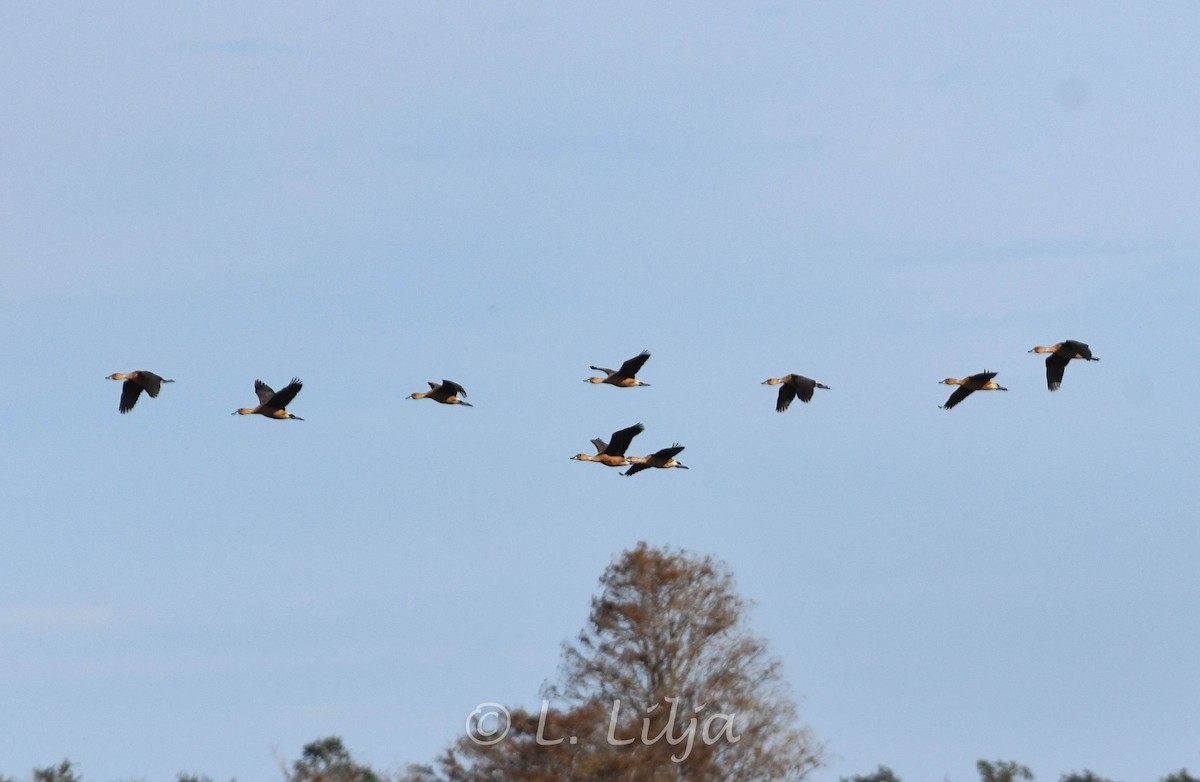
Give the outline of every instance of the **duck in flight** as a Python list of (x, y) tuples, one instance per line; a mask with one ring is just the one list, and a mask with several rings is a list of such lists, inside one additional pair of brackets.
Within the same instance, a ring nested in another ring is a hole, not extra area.
[(1007, 391), (1008, 389), (997, 384), (994, 379), (998, 373), (986, 371), (984, 372), (972, 375), (962, 379), (948, 378), (940, 382), (944, 384), (959, 386), (949, 398), (945, 404), (939, 407), (945, 410), (951, 409), (976, 390), (998, 390)]
[(629, 457), (632, 466), (621, 475), (630, 476), (649, 468), (672, 468), (689, 469), (674, 459), (685, 447), (676, 443), (670, 447), (662, 449), (645, 457)]
[(583, 453), (578, 454), (570, 458), (575, 460), (597, 462), (613, 467), (626, 466), (632, 463), (625, 453), (633, 438), (644, 430), (644, 425), (640, 423), (612, 433), (609, 443), (597, 438), (591, 441), (597, 449), (597, 454), (593, 456)]
[(405, 398), (414, 399), (421, 399), (428, 398), (443, 404), (474, 406), (462, 399), (468, 395), (460, 384), (444, 379), (440, 384), (429, 381), (430, 391), (424, 392), (415, 392)]
[(294, 377), (289, 384), (277, 392), (260, 380), (256, 380), (254, 385), (256, 394), (259, 400), (259, 406), (252, 408), (239, 408), (232, 415), (246, 415), (259, 414), (269, 418), (284, 420), (290, 419), (297, 420), (305, 420), (287, 411), (286, 407), (292, 401), (302, 388), (302, 380)]
[(635, 376), (651, 355), (648, 351), (644, 351), (638, 355), (625, 361), (617, 371), (596, 366), (589, 366), (593, 370), (606, 373), (607, 377), (588, 377), (585, 382), (596, 384), (606, 383), (620, 387), (650, 386), (650, 384), (636, 380)]
[(162, 383), (173, 383), (175, 380), (165, 379), (155, 373), (143, 370), (138, 370), (131, 373), (114, 373), (105, 379), (124, 381), (119, 404), (119, 411), (123, 414), (130, 412), (134, 407), (143, 390), (152, 398), (158, 397)]
[(798, 397), (803, 403), (809, 403), (812, 399), (816, 388), (829, 390), (830, 387), (812, 379), (796, 374), (789, 374), (779, 378), (771, 378), (763, 382), (764, 385), (780, 385), (776, 406), (776, 411), (781, 413), (787, 410), (793, 400)]
[(1088, 361), (1096, 361), (1100, 359), (1093, 356), (1087, 344), (1073, 340), (1067, 340), (1051, 346), (1036, 346), (1028, 352), (1040, 354), (1049, 353), (1045, 361), (1047, 384), (1051, 392), (1058, 390), (1061, 384), (1066, 367), (1072, 359), (1082, 359)]

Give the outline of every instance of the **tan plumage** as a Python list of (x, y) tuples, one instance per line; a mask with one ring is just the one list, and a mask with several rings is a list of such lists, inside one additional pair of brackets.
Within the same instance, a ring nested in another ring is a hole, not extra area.
[(621, 475), (629, 476), (649, 468), (674, 468), (689, 469), (674, 459), (685, 447), (676, 443), (671, 447), (662, 449), (645, 457), (629, 457), (632, 466)]
[(798, 374), (789, 374), (779, 378), (770, 378), (761, 384), (768, 385), (780, 385), (776, 406), (776, 412), (783, 412), (788, 409), (793, 399), (798, 398), (804, 403), (809, 403), (812, 399), (816, 388), (830, 389), (830, 387), (819, 382)]
[(1051, 392), (1055, 391), (1060, 387), (1066, 367), (1072, 359), (1082, 359), (1088, 361), (1096, 361), (1100, 359), (1093, 356), (1087, 344), (1073, 340), (1067, 340), (1048, 347), (1038, 346), (1027, 352), (1040, 354), (1045, 353), (1051, 354), (1046, 358), (1046, 374), (1048, 387)]
[(428, 381), (431, 391), (425, 392), (415, 392), (405, 398), (414, 399), (421, 399), (428, 398), (443, 404), (455, 404), (469, 407), (473, 405), (461, 399), (467, 395), (462, 386), (452, 381), (443, 379), (441, 384)]
[(1006, 391), (1009, 390), (995, 383), (993, 379), (998, 373), (994, 372), (984, 371), (985, 372), (972, 375), (962, 379), (948, 378), (940, 382), (944, 384), (959, 386), (941, 408), (947, 410), (952, 408), (972, 393), (979, 390), (1001, 390)]
[(632, 426), (612, 433), (609, 443), (597, 438), (591, 441), (597, 449), (597, 454), (593, 456), (581, 453), (570, 458), (575, 460), (596, 462), (615, 467), (628, 465), (632, 463), (625, 453), (635, 436), (644, 430), (644, 425), (639, 423)]
[(119, 412), (123, 414), (130, 412), (134, 407), (143, 390), (152, 398), (158, 397), (162, 383), (173, 383), (175, 380), (165, 379), (152, 372), (142, 370), (138, 370), (131, 373), (114, 373), (105, 379), (120, 380), (124, 381), (119, 405)]
[(607, 377), (589, 377), (584, 381), (596, 384), (609, 384), (621, 387), (649, 386), (650, 384), (636, 380), (635, 376), (650, 356), (649, 351), (644, 351), (638, 355), (625, 361), (617, 371), (596, 366), (589, 366), (593, 370), (606, 373)]
[(254, 385), (256, 394), (259, 400), (259, 405), (254, 408), (239, 408), (232, 415), (245, 415), (258, 414), (270, 418), (281, 420), (305, 420), (288, 412), (286, 408), (300, 391), (303, 385), (300, 379), (294, 377), (289, 384), (277, 392), (260, 380), (256, 380)]

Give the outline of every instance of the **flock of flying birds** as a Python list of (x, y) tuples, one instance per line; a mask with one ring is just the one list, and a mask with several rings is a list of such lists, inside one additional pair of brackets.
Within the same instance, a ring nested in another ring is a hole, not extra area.
[[(613, 467), (629, 467), (622, 475), (630, 476), (649, 468), (688, 468), (674, 459), (685, 447), (677, 443), (643, 457), (626, 455), (634, 437), (645, 429), (639, 424), (613, 432), (608, 441), (597, 438), (591, 441), (598, 452), (594, 455), (579, 453), (571, 459), (596, 462)], [(254, 385), (259, 404), (255, 408), (238, 408), (232, 415), (261, 415), (269, 418), (303, 420), (286, 409), (302, 388), (302, 380), (295, 378), (278, 392), (259, 379)], [(1074, 359), (1097, 361), (1087, 344), (1073, 340), (1067, 340), (1051, 346), (1037, 346), (1027, 352), (1048, 355), (1045, 362), (1048, 389), (1053, 392), (1060, 387), (1067, 364)], [(152, 398), (157, 397), (163, 384), (175, 382), (148, 371), (139, 370), (131, 373), (114, 373), (106, 378), (123, 382), (119, 411), (123, 414), (132, 411), (143, 390)], [(775, 411), (783, 413), (796, 398), (809, 404), (817, 388), (829, 390), (829, 386), (802, 375), (789, 374), (779, 378), (768, 378), (763, 385), (780, 385)], [(624, 362), (618, 370), (590, 366), (593, 371), (605, 373), (605, 377), (588, 377), (585, 382), (611, 385), (622, 388), (650, 386), (635, 377), (651, 355), (647, 350)], [(961, 379), (947, 378), (940, 383), (959, 386), (940, 408), (950, 410), (976, 390), (1009, 390), (995, 382), (996, 372), (985, 371)], [(430, 399), (443, 404), (470, 406), (465, 389), (456, 382), (444, 380), (440, 383), (429, 382), (430, 391), (410, 393), (409, 399)]]

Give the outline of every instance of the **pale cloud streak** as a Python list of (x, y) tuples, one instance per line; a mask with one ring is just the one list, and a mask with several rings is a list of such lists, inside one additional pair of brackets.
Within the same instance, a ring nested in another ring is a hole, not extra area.
[(128, 626), (139, 621), (134, 612), (110, 604), (65, 602), (61, 603), (32, 603), (0, 606), (0, 633), (7, 636), (68, 637), (97, 634)]

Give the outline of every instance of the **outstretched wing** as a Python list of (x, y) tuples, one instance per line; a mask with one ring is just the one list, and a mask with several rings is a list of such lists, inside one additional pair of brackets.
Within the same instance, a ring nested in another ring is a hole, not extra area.
[(964, 386), (959, 386), (950, 397), (944, 405), (941, 408), (947, 410), (951, 409), (972, 393), (974, 389)]
[(1091, 351), (1087, 344), (1074, 340), (1068, 340), (1063, 343), (1063, 349), (1070, 353), (1069, 357), (1077, 357), (1089, 360), (1094, 360)]
[(155, 373), (141, 370), (136, 372), (138, 382), (151, 398), (156, 398), (160, 390), (163, 379)]
[(1058, 390), (1063, 379), (1065, 370), (1070, 360), (1070, 355), (1061, 355), (1056, 351), (1048, 356), (1045, 362), (1046, 366), (1046, 373), (1048, 389), (1052, 392)]
[(675, 457), (685, 449), (685, 447), (676, 443), (670, 447), (659, 450), (654, 455), (655, 458), (661, 458), (664, 463)]
[(782, 383), (780, 387), (777, 398), (776, 411), (781, 413), (787, 410), (793, 400), (796, 396), (796, 390), (791, 383)]
[(268, 403), (275, 394), (274, 390), (269, 386), (260, 380), (255, 380), (255, 392), (260, 403), (260, 405)]
[(270, 406), (279, 409), (285, 409), (300, 391), (302, 387), (302, 381), (298, 378), (294, 377), (290, 383), (272, 396), (269, 401)]
[(638, 423), (633, 426), (614, 432), (605, 452), (609, 455), (616, 456), (624, 456), (627, 449), (635, 436), (644, 430), (644, 424)]
[(119, 406), (119, 410), (122, 414), (130, 412), (134, 407), (143, 389), (141, 385), (134, 380), (125, 380), (122, 385), (122, 391)]
[(804, 403), (809, 403), (812, 399), (815, 391), (816, 383), (814, 380), (803, 376), (794, 376), (793, 381), (795, 385), (796, 393), (797, 397)]
[(629, 476), (648, 468), (647, 463), (636, 463), (628, 467), (630, 468), (621, 474), (625, 476)]
[(643, 351), (642, 353), (624, 362), (619, 370), (619, 374), (625, 377), (634, 378), (636, 374), (643, 366), (650, 356), (649, 351)]
[(608, 445), (605, 441), (599, 438), (597, 438), (590, 440), (597, 449), (597, 454), (600, 455), (605, 454), (607, 449)]
[(466, 398), (467, 394), (461, 385), (449, 380), (443, 379), (440, 388), (441, 391), (446, 394), (447, 398), (452, 395), (462, 398)]

